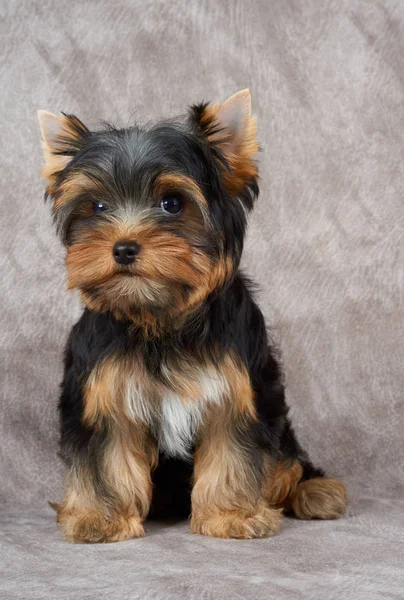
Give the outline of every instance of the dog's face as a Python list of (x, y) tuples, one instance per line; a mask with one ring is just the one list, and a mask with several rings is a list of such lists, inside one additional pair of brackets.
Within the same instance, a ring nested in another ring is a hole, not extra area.
[(240, 260), (246, 223), (246, 212), (251, 209), (257, 191), (255, 120), (251, 117), (250, 96), (248, 90), (235, 95), (222, 105), (200, 105), (192, 107), (185, 122), (164, 122), (148, 128), (136, 126), (120, 130), (109, 127), (92, 133), (74, 116), (56, 116), (43, 111), (39, 113), (45, 159), (43, 174), (48, 180), (47, 194), (51, 197), (56, 224), (67, 249), (66, 260), (69, 288), (77, 288), (88, 307), (102, 311), (111, 310), (119, 317), (145, 321), (168, 320), (188, 313), (231, 279)]

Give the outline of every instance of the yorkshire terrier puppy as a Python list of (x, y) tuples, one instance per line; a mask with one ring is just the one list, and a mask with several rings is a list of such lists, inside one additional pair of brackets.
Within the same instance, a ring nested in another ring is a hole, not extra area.
[(277, 533), (284, 510), (302, 519), (334, 519), (345, 513), (346, 487), (314, 467), (296, 439), (289, 420), (280, 367), (267, 336), (264, 319), (239, 268), (248, 215), (258, 195), (256, 122), (251, 113), (250, 92), (244, 89), (220, 105), (200, 104), (191, 107), (185, 119), (123, 129), (108, 126), (100, 131), (90, 131), (76, 116), (39, 111), (45, 161), (43, 175), (47, 180), (47, 197), (51, 198), (56, 226), (65, 246), (68, 289), (77, 289), (86, 308), (70, 334), (65, 355), (65, 368), (60, 405), (62, 455), (69, 467), (64, 498), (56, 507), (57, 519), (67, 540), (74, 542), (114, 542), (144, 535), (143, 522), (148, 515), (189, 514), (191, 532), (224, 538), (259, 538)]

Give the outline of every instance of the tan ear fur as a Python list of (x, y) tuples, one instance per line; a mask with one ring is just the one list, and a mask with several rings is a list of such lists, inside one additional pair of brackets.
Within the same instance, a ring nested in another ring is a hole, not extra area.
[(236, 195), (252, 180), (258, 176), (258, 171), (255, 159), (259, 149), (258, 143), (256, 139), (257, 127), (256, 120), (251, 113), (251, 97), (249, 89), (245, 89), (233, 95), (222, 104), (207, 105), (200, 116), (199, 123), (201, 128), (206, 134), (208, 141), (218, 149), (225, 160), (228, 167), (224, 172), (225, 186), (230, 193)]
[(64, 169), (70, 163), (75, 153), (81, 148), (83, 137), (88, 131), (84, 124), (75, 116), (62, 114), (59, 116), (44, 110), (40, 110), (37, 112), (42, 136), (42, 145), (45, 163), (41, 173), (41, 175), (51, 181), (53, 180), (55, 175)]

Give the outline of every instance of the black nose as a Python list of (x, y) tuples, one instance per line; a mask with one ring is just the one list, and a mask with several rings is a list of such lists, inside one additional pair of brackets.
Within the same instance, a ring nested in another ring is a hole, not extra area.
[(137, 254), (139, 253), (140, 247), (136, 242), (130, 241), (126, 242), (122, 241), (118, 241), (115, 245), (113, 249), (113, 254), (115, 261), (119, 264), (127, 265), (133, 263)]

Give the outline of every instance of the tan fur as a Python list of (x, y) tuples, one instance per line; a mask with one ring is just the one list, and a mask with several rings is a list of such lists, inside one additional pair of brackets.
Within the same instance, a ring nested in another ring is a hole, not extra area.
[(128, 225), (121, 221), (113, 221), (105, 223), (102, 227), (87, 232), (79, 241), (68, 248), (66, 261), (69, 289), (94, 284), (100, 284), (115, 276), (119, 276), (121, 272), (114, 260), (112, 250), (115, 243), (119, 240), (134, 240), (140, 245), (141, 249), (138, 259), (131, 268), (130, 272), (137, 278), (145, 278), (151, 281), (162, 282), (171, 277), (176, 281), (196, 285), (200, 279), (206, 277), (210, 272), (211, 264), (208, 258), (190, 247), (185, 240), (160, 228), (146, 219), (136, 224)]
[(192, 505), (191, 532), (223, 538), (245, 538), (262, 537), (272, 535), (278, 531), (282, 516), (281, 511), (271, 508), (261, 499), (260, 486), (253, 469), (248, 450), (239, 443), (239, 434), (234, 433), (236, 425), (228, 406), (212, 407), (209, 418), (202, 435), (200, 445), (195, 453), (194, 486), (192, 493)]
[[(206, 273), (203, 263), (198, 269), (207, 275), (202, 279), (200, 279), (199, 286), (194, 289), (187, 299), (186, 301), (180, 301), (178, 305), (178, 310), (187, 317), (190, 311), (201, 304), (212, 291), (220, 289), (231, 276), (233, 272), (234, 268), (233, 262), (230, 256), (226, 256), (210, 265), (209, 273)], [(196, 264), (198, 264), (198, 257), (196, 257)]]
[(329, 478), (315, 478), (301, 482), (297, 487), (296, 492), (292, 495), (291, 502), (291, 507), (296, 517), (303, 519), (333, 519), (338, 518), (345, 513), (347, 504), (347, 494), (346, 489), (343, 483), (337, 480)]
[(116, 411), (119, 411), (120, 407), (115, 404), (117, 398), (119, 398), (121, 366), (120, 364), (112, 359), (108, 358), (93, 370), (88, 379), (84, 387), (84, 401), (83, 422), (90, 426), (99, 426), (105, 418), (115, 416)]
[(210, 511), (206, 512), (194, 510), (191, 520), (191, 531), (203, 535), (228, 539), (226, 538), (246, 539), (268, 537), (276, 534), (280, 527), (282, 519), (282, 511), (271, 508), (264, 502), (259, 502), (251, 509), (237, 508), (235, 509), (231, 508), (224, 510), (212, 507)]
[[(87, 132), (87, 128), (76, 117), (63, 115), (56, 116), (46, 111), (38, 111), (38, 116), (42, 134), (42, 145), (44, 157), (44, 164), (41, 175), (48, 180), (48, 192), (51, 194), (55, 192), (55, 182), (57, 174), (61, 171), (68, 165), (76, 151), (81, 136)], [(54, 122), (53, 128), (59, 130), (58, 135), (50, 135), (46, 124), (49, 120)]]
[[(107, 432), (105, 446), (93, 462), (97, 462), (97, 477), (77, 460), (70, 469), (65, 496), (56, 508), (58, 521), (67, 539), (74, 542), (112, 542), (145, 535), (142, 523), (148, 512), (152, 495), (151, 470), (157, 466), (159, 448), (186, 453), (192, 442), (196, 442), (191, 528), (192, 532), (224, 538), (252, 538), (273, 535), (279, 528), (284, 508), (293, 510), (298, 518), (336, 518), (346, 510), (346, 492), (342, 483), (329, 479), (316, 479), (300, 482), (304, 470), (298, 462), (281, 461), (276, 464), (267, 456), (263, 457), (262, 478), (249, 444), (248, 429), (257, 418), (253, 390), (247, 369), (235, 355), (229, 353), (215, 365), (210, 357), (197, 357), (194, 364), (182, 357), (162, 365), (161, 381), (149, 375), (139, 356), (109, 357), (97, 365), (84, 384), (83, 423), (98, 432), (103, 426)], [(100, 311), (111, 310), (117, 318), (130, 318), (135, 326), (141, 325), (149, 337), (163, 335), (169, 322), (179, 328), (208, 295), (225, 284), (236, 266), (229, 255), (213, 261), (193, 244), (210, 225), (208, 203), (197, 181), (177, 173), (165, 173), (157, 179), (151, 194), (156, 207), (165, 194), (180, 194), (185, 199), (183, 224), (186, 240), (154, 223), (154, 208), (131, 214), (124, 209), (116, 216), (105, 214), (98, 227), (90, 229), (68, 247), (66, 259), (69, 288), (78, 288), (87, 306)], [(251, 116), (249, 91), (243, 90), (222, 105), (207, 106), (199, 122), (209, 141), (225, 158), (229, 169), (222, 169), (225, 188), (235, 197), (258, 174), (254, 157), (258, 150), (255, 119)], [(54, 210), (58, 210), (84, 192), (90, 192), (97, 199), (97, 184), (84, 173), (73, 173), (61, 183), (58, 175), (67, 165), (78, 148), (86, 128), (76, 118), (48, 115), (41, 118), (51, 120), (43, 130), (45, 165), (42, 173), (48, 180), (48, 192), (54, 196)], [(136, 241), (141, 249), (136, 261), (127, 270), (116, 264), (112, 254), (114, 245), (118, 240)], [(164, 321), (147, 310), (151, 303), (160, 306)], [(84, 215), (94, 213), (90, 201), (77, 208)], [(88, 287), (100, 288), (99, 297), (91, 297), (84, 290)], [(54, 133), (55, 118), (60, 126), (59, 138)]]
[(246, 184), (253, 179), (258, 177), (258, 169), (256, 164), (252, 157), (256, 155), (259, 149), (258, 143), (255, 138), (257, 130), (256, 119), (252, 116), (245, 131), (245, 137), (236, 152), (231, 152), (226, 149), (226, 144), (223, 145), (223, 151), (230, 168), (230, 173), (224, 171), (224, 180), (226, 188), (231, 194), (236, 195), (240, 193)]
[[(223, 176), (226, 189), (230, 194), (235, 196), (241, 192), (247, 183), (258, 176), (258, 169), (254, 158), (260, 149), (256, 139), (257, 129), (256, 119), (252, 116), (249, 108), (247, 108), (244, 120), (242, 135), (235, 146), (235, 144), (231, 134), (221, 122), (220, 117), (220, 112), (224, 105), (214, 104), (206, 107), (200, 121), (201, 128), (206, 130), (208, 140), (211, 144), (219, 148), (227, 163), (230, 168), (230, 173), (227, 169), (223, 169)], [(244, 95), (248, 98), (247, 107), (248, 107), (249, 95), (248, 89), (236, 95)], [(233, 97), (226, 102), (232, 101)]]
[(66, 480), (67, 488), (62, 502), (55, 506), (57, 513), (57, 521), (67, 541), (74, 543), (89, 543), (122, 541), (131, 537), (141, 537), (145, 534), (139, 515), (128, 516), (126, 512), (121, 514), (112, 508), (102, 503), (92, 485), (91, 474), (81, 467), (73, 467)]
[(123, 428), (114, 427), (99, 466), (102, 481), (108, 487), (109, 495), (105, 498), (99, 494), (93, 482), (91, 473), (79, 465), (72, 467), (67, 479), (67, 488), (62, 503), (57, 506), (57, 521), (60, 525), (67, 540), (73, 542), (107, 542), (120, 541), (133, 537), (142, 537), (144, 533), (142, 523), (147, 514), (151, 498), (151, 479), (150, 472), (156, 457), (151, 457), (153, 446), (145, 430), (140, 427), (135, 428), (126, 423)]
[(249, 375), (245, 367), (240, 360), (238, 360), (231, 354), (227, 354), (223, 363), (223, 370), (225, 378), (231, 383), (230, 396), (231, 406), (234, 412), (242, 415), (246, 415), (251, 419), (256, 420), (256, 413), (254, 395)]
[(224, 398), (223, 399), (233, 416), (240, 416), (255, 420), (256, 416), (253, 393), (249, 376), (245, 367), (231, 354), (227, 354), (220, 363), (215, 365), (202, 357), (191, 365), (186, 361), (170, 362), (162, 366), (163, 382), (158, 382), (148, 374), (139, 357), (133, 355), (125, 360), (117, 357), (107, 358), (95, 367), (84, 385), (84, 401), (83, 422), (90, 426), (99, 425), (106, 419), (111, 419), (122, 428), (121, 421), (125, 413), (124, 400), (128, 385), (133, 380), (142, 388), (145, 399), (152, 409), (158, 400), (164, 397), (169, 392), (176, 393), (184, 404), (198, 401), (207, 393), (202, 384), (201, 375), (205, 377), (210, 376)]
[[(203, 386), (199, 373), (207, 374), (212, 370), (212, 382), (217, 386), (209, 392), (223, 396), (203, 407), (203, 419), (196, 441), (191, 527), (192, 532), (219, 537), (249, 538), (273, 535), (279, 529), (283, 508), (291, 510), (300, 518), (336, 518), (345, 511), (346, 493), (342, 483), (328, 479), (315, 479), (299, 483), (303, 470), (299, 463), (282, 461), (274, 464), (268, 456), (263, 457), (262, 483), (247, 445), (242, 440), (242, 432), (256, 418), (251, 385), (247, 372), (230, 353), (218, 366), (189, 365), (186, 361), (166, 365), (162, 370), (163, 380), (158, 382), (148, 374), (138, 357), (106, 359), (91, 373), (84, 388), (85, 405), (83, 419), (89, 425), (107, 424), (109, 432), (108, 442), (100, 465), (102, 478), (112, 493), (113, 501), (98, 496), (92, 484), (91, 475), (77, 465), (70, 472), (67, 492), (63, 501), (57, 508), (59, 521), (69, 541), (116, 541), (143, 534), (142, 522), (147, 514), (151, 495), (150, 472), (157, 465), (158, 451), (148, 432), (159, 412), (158, 408), (168, 394), (176, 393), (185, 407), (198, 402), (207, 391)], [(136, 385), (135, 398), (139, 398), (140, 405), (128, 405), (127, 397), (132, 385)]]
[(337, 480), (326, 478), (317, 478), (301, 481), (303, 473), (302, 467), (298, 461), (280, 461), (275, 465), (269, 457), (265, 455), (263, 465), (263, 474), (262, 493), (263, 497), (271, 506), (282, 507), (289, 512), (293, 512), (297, 518), (308, 519), (314, 518), (325, 519), (339, 518), (345, 511), (347, 502), (345, 486)]
[(116, 494), (121, 511), (130, 515), (138, 514), (142, 520), (147, 516), (151, 498), (151, 470), (157, 462), (157, 449), (146, 429), (138, 424), (135, 426), (123, 419), (119, 427), (114, 427), (107, 449), (103, 458), (103, 466), (106, 479)]
[(108, 429), (108, 440), (102, 456), (97, 456), (100, 478), (108, 490), (107, 496), (100, 494), (90, 472), (79, 464), (75, 464), (71, 469), (67, 479), (67, 489), (62, 503), (57, 506), (57, 519), (67, 540), (74, 542), (113, 542), (144, 535), (142, 523), (148, 512), (151, 498), (151, 470), (156, 467), (158, 454), (157, 448), (145, 426), (140, 423), (133, 424), (125, 415), (122, 396), (125, 372), (125, 363), (107, 359), (90, 375), (84, 389), (84, 405), (83, 421), (97, 428), (103, 423)]
[(73, 469), (68, 477), (66, 491), (62, 502), (55, 506), (57, 513), (57, 521), (67, 541), (74, 543), (91, 543), (123, 541), (132, 537), (144, 537), (144, 530), (141, 517), (136, 510), (132, 515), (127, 511), (120, 512), (111, 507), (104, 505), (99, 499), (91, 485), (91, 475), (83, 471), (78, 472)]
[[(91, 484), (91, 476), (76, 467), (70, 474), (67, 492), (63, 501), (58, 507), (58, 521), (69, 541), (114, 541), (142, 534), (141, 523), (147, 513), (151, 495), (150, 472), (157, 463), (157, 449), (147, 433), (148, 427), (132, 413), (128, 414), (124, 397), (133, 379), (140, 387), (149, 411), (168, 394), (163, 385), (151, 378), (135, 356), (129, 360), (107, 358), (91, 372), (84, 389), (85, 406), (82, 420), (95, 427), (107, 422), (109, 433), (108, 443), (103, 456), (101, 468), (102, 478), (113, 492), (113, 504), (109, 505), (100, 500)], [(273, 532), (280, 522), (280, 514), (259, 501), (259, 485), (245, 449), (238, 445), (234, 419), (239, 419), (239, 427), (247, 419), (255, 418), (252, 389), (247, 372), (231, 355), (227, 355), (220, 366), (212, 367), (212, 382), (226, 381), (217, 388), (223, 396), (222, 402), (207, 405), (200, 447), (197, 453), (195, 475), (193, 531), (224, 537), (260, 537)], [(163, 372), (167, 385), (180, 396), (184, 405), (198, 401), (206, 391), (202, 386), (197, 363), (194, 368), (180, 362), (176, 365), (168, 365)], [(203, 373), (209, 373), (209, 366), (203, 366)]]
[[(128, 360), (113, 358), (107, 358), (95, 367), (84, 386), (83, 394), (84, 398), (83, 423), (99, 428), (102, 423), (107, 423), (110, 431), (110, 437), (113, 442), (104, 455), (111, 461), (110, 452), (112, 447), (116, 462), (120, 462), (121, 457), (130, 462), (132, 455), (139, 456), (139, 461), (143, 460), (143, 456), (147, 456), (147, 461), (151, 469), (155, 469), (158, 459), (157, 445), (149, 440), (147, 431), (143, 424), (138, 421), (134, 424), (128, 417), (125, 404), (125, 398), (127, 391), (127, 386), (133, 378), (142, 385), (147, 401), (151, 406), (158, 394), (158, 384), (151, 378), (146, 376), (145, 367), (133, 356)], [(122, 453), (117, 452), (117, 448), (122, 448)], [(111, 478), (115, 477), (111, 468)]]
[[(57, 195), (54, 204), (54, 209), (56, 210), (71, 201), (84, 192), (96, 194), (98, 189), (96, 183), (86, 175), (83, 173), (72, 173), (57, 189)], [(82, 207), (88, 214), (91, 214), (92, 205), (91, 201)]]
[(48, 180), (48, 187), (47, 189), (50, 194), (54, 193), (56, 189), (54, 185), (55, 181), (55, 175), (66, 167), (71, 160), (70, 156), (59, 155), (55, 155), (49, 150), (47, 145), (43, 141), (43, 148), (45, 163), (41, 171), (41, 177), (42, 177)]
[(158, 177), (154, 186), (153, 195), (161, 198), (164, 194), (171, 193), (179, 193), (185, 196), (185, 198), (190, 197), (199, 207), (205, 217), (208, 216), (207, 210), (208, 206), (207, 201), (202, 192), (197, 182), (190, 177), (176, 173), (164, 173)]
[(287, 499), (294, 493), (302, 476), (303, 470), (300, 464), (296, 461), (279, 461), (274, 468), (270, 456), (265, 456), (263, 463), (263, 472), (262, 495), (269, 504), (273, 506), (282, 506)]
[(63, 508), (58, 514), (57, 521), (61, 528), (67, 541), (73, 543), (108, 543), (124, 541), (131, 538), (144, 537), (144, 528), (138, 517), (131, 517), (127, 518), (122, 515), (115, 515), (112, 519), (106, 516), (103, 512), (89, 509), (84, 511), (76, 510), (69, 514)]
[[(180, 193), (186, 201), (184, 225), (188, 241), (160, 228), (148, 216), (147, 211), (129, 219), (124, 215), (118, 218), (112, 217), (100, 226), (82, 235), (78, 241), (68, 247), (66, 261), (69, 289), (78, 288), (82, 299), (90, 309), (101, 311), (109, 310), (119, 319), (132, 319), (136, 325), (140, 325), (150, 338), (163, 335), (170, 326), (181, 327), (188, 316), (214, 290), (222, 287), (234, 271), (233, 261), (228, 255), (214, 262), (194, 246), (209, 225), (210, 218), (207, 201), (198, 183), (191, 178), (177, 173), (164, 173), (157, 179), (151, 194), (156, 202), (167, 193)], [(44, 174), (49, 180), (48, 192), (54, 197), (54, 211), (58, 210), (84, 192), (89, 192), (96, 198), (99, 191), (97, 183), (83, 173), (73, 173), (60, 184), (55, 177), (59, 171), (57, 150), (68, 147), (68, 141), (78, 143), (77, 132), (72, 125), (72, 118), (50, 116), (59, 122), (62, 135), (60, 140), (52, 140), (52, 146), (44, 138), (45, 163)], [(140, 245), (141, 251), (130, 271), (132, 277), (125, 276), (114, 260), (112, 252), (114, 245), (119, 240), (134, 240)], [(158, 303), (164, 308), (158, 317), (147, 309), (151, 302)], [(97, 285), (103, 292), (94, 298), (82, 289)], [(92, 201), (77, 207), (83, 215), (92, 213)], [(182, 286), (190, 286), (191, 292), (184, 298)]]
[[(134, 224), (127, 224), (123, 221), (112, 220), (101, 227), (84, 233), (79, 241), (68, 247), (66, 258), (69, 289), (79, 288), (96, 285), (102, 287), (102, 298), (94, 299), (85, 292), (81, 292), (82, 299), (90, 308), (100, 311), (111, 310), (117, 318), (130, 318), (150, 336), (157, 336), (164, 332), (168, 326), (180, 328), (189, 315), (212, 291), (221, 287), (230, 276), (233, 270), (233, 262), (229, 256), (213, 263), (204, 253), (197, 251), (183, 239), (159, 228), (146, 218)], [(114, 260), (112, 250), (117, 240), (136, 240), (141, 248), (138, 258), (130, 270), (132, 277), (124, 276)], [(166, 307), (158, 317), (148, 311), (148, 307), (151, 299)], [(178, 295), (181, 283), (193, 287), (186, 299)], [(134, 304), (137, 310), (133, 312)]]

